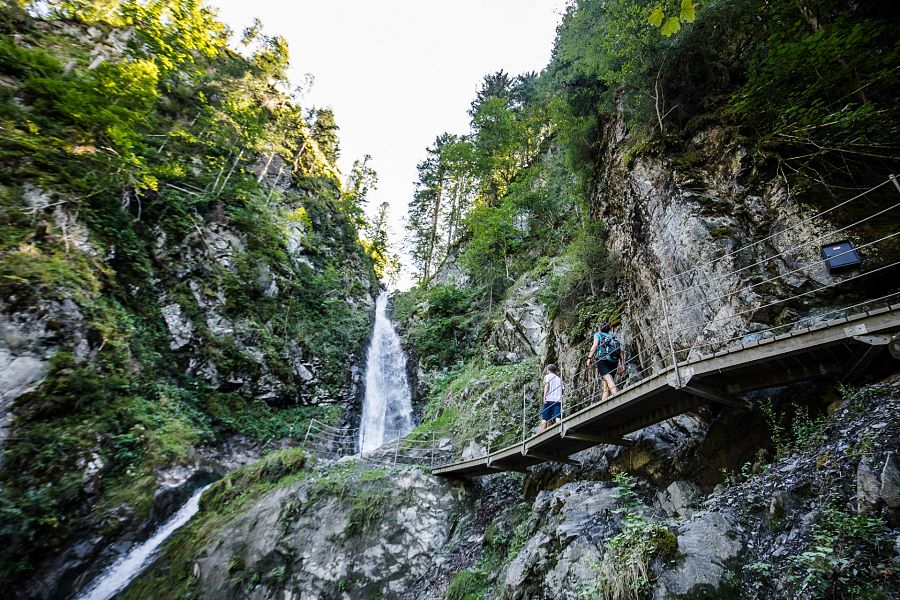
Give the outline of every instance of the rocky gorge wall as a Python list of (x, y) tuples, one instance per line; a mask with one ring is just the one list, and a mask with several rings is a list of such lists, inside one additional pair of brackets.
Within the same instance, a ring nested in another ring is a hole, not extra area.
[(0, 178), (0, 414), (0, 503), (3, 507), (0, 595), (25, 598), (64, 597), (87, 582), (102, 566), (165, 520), (196, 487), (301, 437), (312, 417), (348, 427), (359, 410), (362, 361), (379, 284), (370, 258), (363, 249), (338, 174), (297, 107), (276, 85), (277, 71), (260, 69), (253, 52), (231, 53), (205, 8), (167, 18), (168, 5), (142, 15), (141, 28), (111, 12), (98, 21), (86, 13), (63, 18), (4, 5), (0, 12), (0, 69), (4, 168)]
[[(525, 499), (529, 506), (486, 522), (461, 553), (466, 570), (436, 576), (427, 597), (543, 598), (626, 597), (816, 598), (828, 593), (892, 595), (898, 559), (896, 510), (894, 497), (895, 439), (881, 432), (896, 425), (896, 378), (884, 384), (839, 396), (832, 382), (813, 382), (752, 393), (753, 412), (711, 405), (632, 434), (628, 447), (601, 447), (575, 455), (580, 467), (547, 464), (513, 480), (504, 502), (513, 506)], [(859, 245), (879, 238), (882, 222), (855, 229), (847, 226), (891, 204), (887, 193), (875, 194), (863, 209), (814, 217), (832, 205), (796, 191), (721, 127), (700, 133), (677, 154), (632, 151), (624, 122), (613, 118), (607, 124), (598, 188), (591, 210), (606, 225), (606, 244), (619, 266), (615, 283), (593, 299), (615, 326), (631, 357), (643, 349), (643, 367), (668, 361), (663, 302), (656, 286), (663, 280), (677, 350), (712, 341), (708, 348), (719, 349), (730, 338), (756, 339), (768, 329), (809, 317), (806, 326), (855, 301), (896, 291), (884, 280), (843, 289), (820, 261), (819, 246), (841, 234)], [(463, 459), (515, 442), (521, 430), (522, 393), (537, 399), (541, 367), (551, 362), (560, 366), (567, 385), (579, 384), (593, 322), (550, 308), (545, 299), (555, 277), (569, 269), (568, 257), (532, 257), (538, 266), (520, 277), (493, 306), (473, 335), (473, 358), (462, 368), (417, 369), (426, 415), (448, 425)], [(415, 347), (415, 328), (434, 319), (435, 306), (427, 294), (418, 294), (418, 310), (408, 322), (408, 342)], [(438, 272), (433, 287), (469, 285), (454, 261), (447, 261), (448, 273)], [(866, 248), (870, 268), (889, 262), (891, 245)], [(489, 496), (500, 480), (488, 476), (480, 493)], [(536, 406), (526, 417), (527, 432), (536, 422)], [(632, 476), (613, 484), (617, 472)], [(885, 452), (870, 444), (877, 437)]]

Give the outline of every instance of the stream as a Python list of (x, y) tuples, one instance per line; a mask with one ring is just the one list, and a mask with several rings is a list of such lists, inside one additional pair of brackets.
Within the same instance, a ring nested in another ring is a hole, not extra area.
[(152, 563), (156, 557), (156, 552), (165, 540), (178, 529), (184, 525), (198, 512), (200, 497), (210, 485), (206, 485), (196, 490), (183, 506), (165, 522), (161, 524), (149, 539), (135, 546), (128, 552), (106, 568), (102, 573), (77, 596), (74, 600), (109, 600), (124, 589), (127, 585)]

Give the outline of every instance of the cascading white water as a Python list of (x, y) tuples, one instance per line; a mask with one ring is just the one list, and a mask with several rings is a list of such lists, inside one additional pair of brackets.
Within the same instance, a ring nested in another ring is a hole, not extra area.
[(146, 568), (156, 559), (155, 552), (164, 541), (173, 533), (189, 521), (192, 516), (198, 512), (200, 497), (205, 489), (210, 486), (204, 486), (196, 491), (180, 509), (167, 521), (160, 526), (149, 539), (135, 547), (108, 567), (81, 593), (77, 596), (76, 600), (109, 600), (121, 591)]
[(411, 390), (406, 373), (406, 358), (401, 346), (400, 340), (387, 314), (388, 293), (384, 291), (377, 298), (375, 323), (367, 358), (366, 383), (361, 422), (359, 444), (361, 452), (369, 452), (406, 433), (412, 428)]

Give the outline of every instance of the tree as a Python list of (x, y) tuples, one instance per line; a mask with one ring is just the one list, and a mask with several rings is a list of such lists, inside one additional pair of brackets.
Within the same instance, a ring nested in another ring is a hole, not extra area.
[(373, 261), (375, 273), (380, 279), (396, 277), (399, 271), (399, 258), (390, 252), (390, 248), (388, 232), (388, 216), (389, 206), (388, 202), (383, 202), (379, 207), (374, 219), (370, 220), (366, 228), (366, 237), (365, 244), (367, 252)]
[(311, 134), (325, 157), (332, 165), (336, 165), (340, 155), (339, 142), (337, 133), (339, 128), (336, 123), (333, 111), (329, 108), (318, 108), (309, 111), (310, 128)]
[(355, 160), (346, 181), (346, 189), (341, 197), (343, 209), (348, 218), (360, 229), (365, 226), (365, 207), (369, 192), (376, 189), (378, 179), (377, 172), (370, 166), (371, 156), (367, 154), (360, 160)]

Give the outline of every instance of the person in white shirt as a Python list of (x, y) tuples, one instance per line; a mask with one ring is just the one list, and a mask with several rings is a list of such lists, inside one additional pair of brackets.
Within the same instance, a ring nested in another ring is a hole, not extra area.
[(557, 368), (555, 364), (549, 364), (546, 369), (543, 381), (543, 392), (542, 417), (540, 428), (541, 433), (545, 430), (548, 424), (559, 420), (561, 416), (561, 408), (563, 393), (563, 383), (557, 372)]

